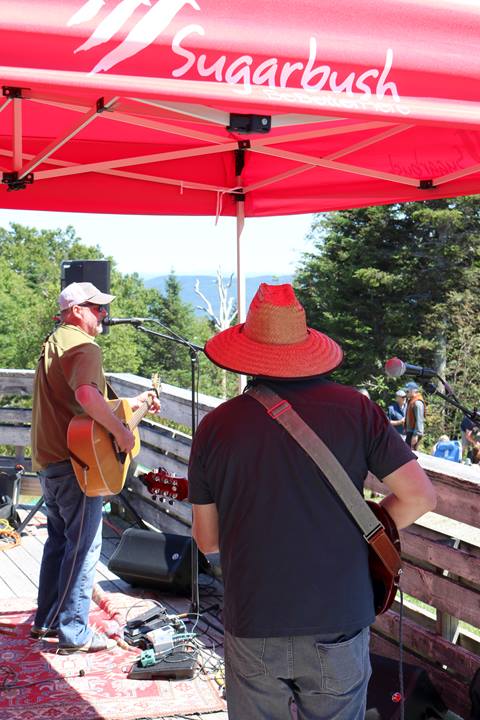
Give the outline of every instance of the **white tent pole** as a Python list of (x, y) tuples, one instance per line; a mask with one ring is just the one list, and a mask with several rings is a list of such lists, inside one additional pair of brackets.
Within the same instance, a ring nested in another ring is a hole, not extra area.
[[(236, 231), (237, 287), (237, 322), (244, 322), (246, 314), (246, 290), (245, 276), (243, 266), (242, 249), (241, 245), (242, 235), (245, 223), (245, 203), (243, 199), (236, 200)], [(239, 393), (243, 392), (246, 384), (246, 375), (239, 375)]]

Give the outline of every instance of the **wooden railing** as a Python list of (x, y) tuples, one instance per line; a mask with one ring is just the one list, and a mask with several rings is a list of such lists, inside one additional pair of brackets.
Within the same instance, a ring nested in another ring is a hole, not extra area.
[[(466, 719), (469, 713), (468, 685), (480, 666), (480, 637), (475, 629), (480, 627), (480, 466), (468, 467), (419, 453), (419, 461), (431, 478), (438, 492), (437, 512), (425, 515), (417, 524), (401, 532), (404, 563), (401, 583), (405, 598), (403, 621), (404, 660), (425, 667), (450, 709)], [(186, 477), (191, 443), (190, 434), (166, 426), (166, 420), (191, 428), (191, 392), (163, 384), (161, 394), (163, 425), (147, 420), (140, 425), (142, 448), (138, 461), (147, 468), (163, 467), (169, 472)], [(152, 498), (137, 476), (131, 475), (127, 487), (129, 501), (147, 522), (175, 532), (187, 533), (192, 520), (188, 503), (160, 504)], [(24, 447), (29, 445), (30, 410), (0, 407), (0, 444), (15, 445), (17, 458), (22, 457)], [(399, 605), (397, 601), (389, 612), (378, 618), (373, 628), (372, 650), (398, 659)], [(0, 370), (0, 395), (30, 395), (32, 391), (32, 371)], [(126, 374), (110, 375), (110, 380), (116, 392), (121, 396), (134, 395), (150, 386), (147, 380)], [(199, 396), (198, 420), (222, 401), (206, 396)], [(369, 476), (366, 486), (377, 494), (384, 494), (384, 487), (375, 477)]]

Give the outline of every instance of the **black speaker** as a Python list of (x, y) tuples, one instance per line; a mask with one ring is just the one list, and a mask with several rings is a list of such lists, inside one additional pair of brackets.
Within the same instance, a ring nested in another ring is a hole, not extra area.
[[(400, 720), (400, 705), (398, 701), (399, 687), (399, 662), (379, 655), (371, 654), (372, 674), (368, 688), (366, 720)], [(448, 709), (441, 696), (432, 683), (426, 671), (421, 667), (403, 663), (405, 706), (405, 720), (439, 720), (444, 719)]]
[[(109, 569), (130, 584), (145, 587), (151, 587), (174, 592), (187, 593), (191, 587), (191, 548), (192, 542), (190, 537), (181, 535), (130, 528), (124, 532), (118, 545), (111, 557), (108, 564)], [(208, 566), (208, 560), (199, 552), (199, 569), (203, 572)]]
[[(68, 285), (73, 282), (90, 282), (98, 288), (102, 292), (110, 294), (110, 260), (66, 260), (61, 262), (61, 288), (62, 290)], [(102, 334), (109, 334), (109, 327), (106, 325), (102, 325)], [(110, 313), (107, 307), (107, 318)]]
[(0, 497), (9, 497), (15, 506), (18, 504), (20, 491), (20, 482), (18, 470), (14, 467), (6, 467), (0, 469)]
[(101, 292), (110, 293), (110, 260), (66, 260), (61, 263), (61, 289), (73, 282), (92, 282)]

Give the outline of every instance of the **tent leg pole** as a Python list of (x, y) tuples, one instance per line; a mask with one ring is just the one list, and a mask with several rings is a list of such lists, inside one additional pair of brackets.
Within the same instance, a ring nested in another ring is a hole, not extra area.
[[(245, 222), (245, 205), (244, 200), (237, 200), (236, 206), (237, 210), (236, 217), (236, 249), (237, 271), (237, 322), (244, 322), (246, 314), (246, 287), (245, 276), (243, 268), (243, 262), (241, 240)], [(246, 384), (246, 375), (239, 375), (239, 393), (242, 393)]]

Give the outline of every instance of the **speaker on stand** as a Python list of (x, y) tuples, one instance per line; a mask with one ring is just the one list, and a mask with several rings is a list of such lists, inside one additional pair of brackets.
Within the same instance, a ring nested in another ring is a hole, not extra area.
[[(102, 292), (110, 294), (110, 266), (111, 264), (109, 260), (101, 259), (103, 260), (66, 260), (61, 263), (61, 288), (62, 290), (68, 285), (73, 282), (89, 282), (96, 286)], [(109, 327), (104, 325), (102, 332), (104, 334), (108, 333)]]

